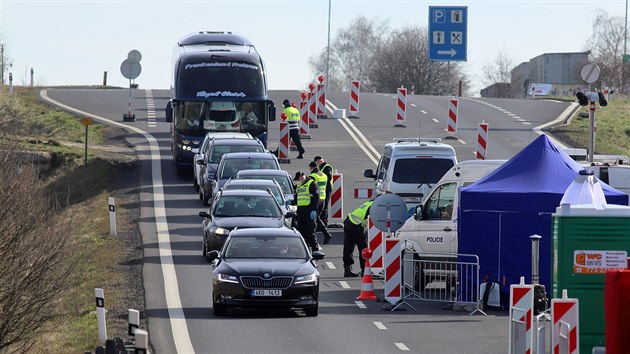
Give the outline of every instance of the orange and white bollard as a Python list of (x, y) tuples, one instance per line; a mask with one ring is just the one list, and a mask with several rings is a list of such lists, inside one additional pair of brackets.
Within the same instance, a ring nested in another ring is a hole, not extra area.
[(374, 226), (371, 217), (368, 216), (368, 248), (372, 251), (372, 255), (370, 259), (372, 265), (371, 269), (373, 274), (379, 274), (383, 269), (383, 245), (384, 239), (383, 232)]
[(384, 240), (385, 246), (385, 254), (384, 258), (385, 266), (385, 283), (384, 288), (385, 300), (393, 306), (400, 302), (402, 298), (402, 271), (401, 267), (402, 265), (401, 260), (402, 244), (400, 239), (394, 238), (389, 238)]
[(396, 113), (395, 118), (395, 122), (394, 127), (406, 127), (405, 123), (406, 119), (406, 110), (407, 90), (404, 88), (399, 88), (397, 91), (397, 103), (395, 113)]
[(456, 99), (451, 99), (449, 100), (448, 109), (447, 132), (449, 134), (455, 134), (457, 133), (458, 123), (458, 100)]
[(279, 143), (278, 148), (278, 162), (283, 163), (290, 163), (289, 152), (289, 143), (290, 139), (289, 130), (289, 123), (285, 121), (286, 116), (283, 112), (282, 116), (284, 116), (283, 121), (279, 123), (280, 135)]
[(326, 110), (326, 87), (324, 82), (325, 78), (323, 75), (318, 76), (318, 81), (321, 83), (317, 85), (317, 113), (318, 119), (327, 119)]
[(487, 155), (487, 150), (488, 128), (488, 124), (483, 121), (478, 124), (477, 136), (476, 155), (477, 160), (485, 160)]
[(310, 92), (308, 94), (309, 117), (309, 127), (312, 128), (318, 128), (317, 115), (317, 99), (315, 91), (314, 93), (315, 87), (313, 83), (309, 84), (309, 88)]
[(376, 295), (374, 291), (372, 273), (369, 260), (372, 256), (372, 252), (368, 247), (362, 250), (361, 256), (365, 259), (365, 266), (363, 274), (362, 286), (360, 294), (356, 299), (359, 300), (376, 300)]
[(348, 118), (358, 118), (360, 94), (360, 81), (351, 81), (351, 85), (349, 107), (349, 114)]
[(301, 96), (302, 100), (299, 106), (301, 120), (300, 118), (300, 135), (302, 139), (311, 139), (309, 132), (309, 112), (307, 98), (308, 98), (308, 94), (302, 91)]

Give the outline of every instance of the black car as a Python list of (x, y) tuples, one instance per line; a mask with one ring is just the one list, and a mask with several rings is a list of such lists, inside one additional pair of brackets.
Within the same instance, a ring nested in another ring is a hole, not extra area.
[(220, 191), (213, 201), (208, 212), (200, 212), (199, 215), (204, 218), (202, 222), (203, 236), (202, 255), (207, 256), (209, 250), (220, 250), (231, 231), (235, 228), (250, 228), (255, 227), (278, 228), (285, 226), (285, 218), (297, 217), (294, 212), (283, 213), (274, 196), (269, 191), (253, 190), (226, 190)]
[(318, 316), (319, 274), (315, 260), (322, 260), (325, 254), (316, 251), (311, 254), (301, 235), (293, 229), (281, 228), (275, 229), (259, 228), (233, 230), (221, 251), (212, 250), (208, 254), (209, 258), (215, 260), (213, 274), (213, 311), (216, 316), (224, 316), (229, 307), (253, 308), (302, 308), (308, 317)]

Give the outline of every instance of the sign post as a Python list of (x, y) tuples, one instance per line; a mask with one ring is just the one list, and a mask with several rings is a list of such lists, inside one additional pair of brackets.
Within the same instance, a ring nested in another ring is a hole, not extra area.
[(87, 165), (88, 153), (88, 127), (93, 124), (92, 123), (92, 118), (81, 118), (81, 125), (85, 125), (85, 150), (84, 161), (84, 165)]

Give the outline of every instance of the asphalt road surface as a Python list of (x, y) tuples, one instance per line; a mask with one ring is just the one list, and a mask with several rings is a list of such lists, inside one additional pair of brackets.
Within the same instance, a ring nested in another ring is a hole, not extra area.
[[(508, 311), (490, 311), (487, 316), (448, 309), (445, 303), (411, 302), (417, 311), (403, 305), (403, 311), (384, 311), (382, 303), (369, 301), (355, 302), (361, 287), (361, 278), (343, 278), (342, 253), (343, 234), (340, 229), (333, 229), (333, 241), (324, 247), (326, 259), (321, 262), (320, 315), (307, 319), (301, 311), (232, 310), (229, 317), (215, 318), (212, 314), (211, 287), (211, 267), (201, 255), (201, 218), (196, 214), (205, 209), (192, 188), (192, 176), (178, 177), (171, 162), (169, 124), (164, 121), (164, 108), (169, 97), (167, 90), (132, 90), (132, 111), (136, 116), (136, 122), (122, 122), (122, 115), (128, 111), (128, 90), (109, 90), (51, 89), (41, 94), (70, 110), (94, 117), (99, 122), (124, 126), (130, 129), (128, 141), (135, 146), (142, 164), (141, 215), (139, 222), (145, 249), (143, 271), (150, 341), (157, 353), (397, 353), (403, 351), (419, 353), (505, 353), (508, 347)], [(406, 128), (393, 128), (396, 100), (393, 94), (362, 93), (358, 119), (319, 119), (319, 127), (310, 131), (312, 139), (303, 141), (306, 151), (304, 160), (295, 160), (296, 152), (291, 152), (291, 163), (282, 166), (292, 174), (298, 170), (306, 171), (308, 162), (316, 155), (321, 155), (344, 176), (344, 214), (350, 212), (363, 201), (352, 199), (354, 181), (365, 181), (362, 170), (374, 168), (384, 145), (398, 137), (446, 137), (448, 97), (421, 96), (409, 95)], [(508, 160), (539, 135), (533, 129), (567, 114), (572, 106), (559, 101), (461, 98), (459, 104), (458, 139), (445, 141), (454, 147), (460, 161), (474, 158), (477, 124), (483, 120), (489, 124), (487, 158)], [(348, 92), (330, 92), (328, 108), (348, 109)], [(279, 108), (284, 97), (299, 102), (299, 91), (271, 91), (271, 97)], [(270, 125), (269, 148), (275, 149), (278, 139), (278, 121)], [(376, 293), (382, 293), (382, 280), (375, 280)]]

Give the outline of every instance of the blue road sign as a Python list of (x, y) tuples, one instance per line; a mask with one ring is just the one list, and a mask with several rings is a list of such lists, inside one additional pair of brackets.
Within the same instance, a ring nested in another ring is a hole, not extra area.
[(442, 61), (467, 61), (467, 7), (437, 7), (429, 6), (429, 60)]

